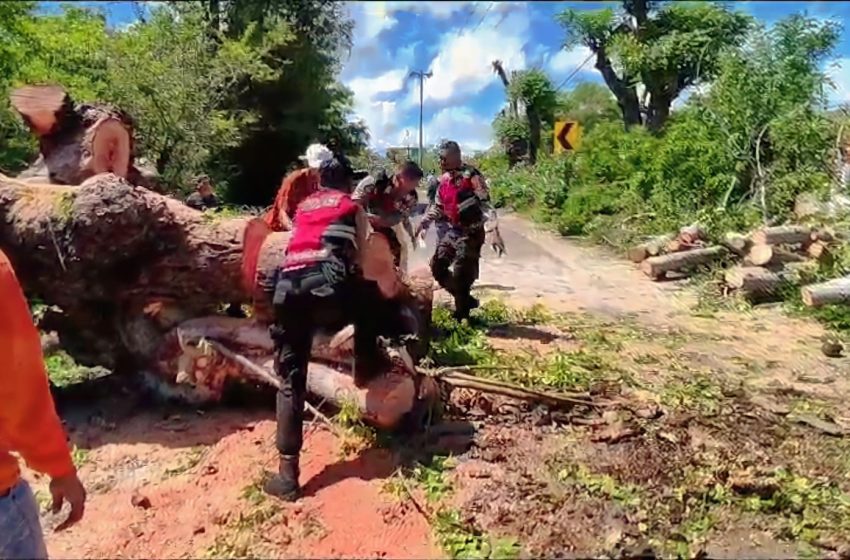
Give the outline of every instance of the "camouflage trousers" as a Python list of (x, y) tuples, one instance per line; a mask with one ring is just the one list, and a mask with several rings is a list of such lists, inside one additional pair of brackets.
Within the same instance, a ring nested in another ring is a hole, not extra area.
[(473, 306), (473, 301), (470, 291), (479, 274), (479, 263), (485, 239), (485, 233), (482, 225), (471, 229), (450, 228), (439, 238), (434, 256), (432, 257), (430, 265), (433, 277), (442, 287), (454, 297), (457, 317), (466, 317)]

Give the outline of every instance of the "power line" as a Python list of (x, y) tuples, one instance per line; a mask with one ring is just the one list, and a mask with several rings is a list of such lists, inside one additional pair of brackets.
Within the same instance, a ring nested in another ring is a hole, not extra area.
[(477, 24), (476, 25), (472, 30), (473, 32), (478, 29), (483, 22), (487, 16), (490, 10), (495, 6), (495, 2), (490, 2), (490, 3), (486, 9), (485, 9), (484, 13)]
[(566, 77), (562, 81), (557, 87), (555, 91), (557, 92), (561, 90), (572, 78), (580, 72), (583, 68), (595, 55), (595, 53), (591, 53), (581, 64)]

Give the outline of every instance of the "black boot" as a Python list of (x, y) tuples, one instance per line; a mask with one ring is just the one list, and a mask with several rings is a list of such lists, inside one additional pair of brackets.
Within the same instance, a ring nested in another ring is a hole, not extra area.
[(279, 472), (267, 480), (264, 485), (264, 491), (268, 494), (276, 497), (285, 501), (296, 501), (300, 495), (299, 476), (300, 476), (299, 461), (299, 456), (295, 455), (280, 455), (279, 464)]
[(477, 299), (470, 295), (461, 296), (455, 297), (455, 307), (454, 318), (459, 322), (465, 319), (469, 319), (471, 310), (479, 307), (480, 303)]

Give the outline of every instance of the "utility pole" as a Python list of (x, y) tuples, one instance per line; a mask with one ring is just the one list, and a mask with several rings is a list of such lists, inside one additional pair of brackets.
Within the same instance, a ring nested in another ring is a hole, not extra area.
[(432, 72), (412, 71), (409, 77), (417, 77), (419, 80), (420, 104), (419, 127), (419, 152), (418, 157), (420, 168), (423, 163), (423, 113), (424, 91), (424, 79), (432, 77)]

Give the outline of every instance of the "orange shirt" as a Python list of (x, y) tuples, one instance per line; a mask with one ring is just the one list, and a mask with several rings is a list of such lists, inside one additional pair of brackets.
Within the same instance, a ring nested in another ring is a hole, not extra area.
[(273, 231), (291, 231), (291, 221), (294, 216), (298, 204), (319, 188), (318, 174), (315, 170), (308, 168), (303, 168), (294, 171), (285, 177), (277, 194), (272, 208), (264, 215), (264, 220)]
[(63, 428), (55, 410), (44, 365), (39, 334), (33, 323), (26, 300), (10, 263), (5, 254), (0, 250), (0, 495), (18, 483), (20, 472), (18, 462), (9, 452), (18, 452), (30, 467), (54, 478), (72, 474), (75, 470)]

